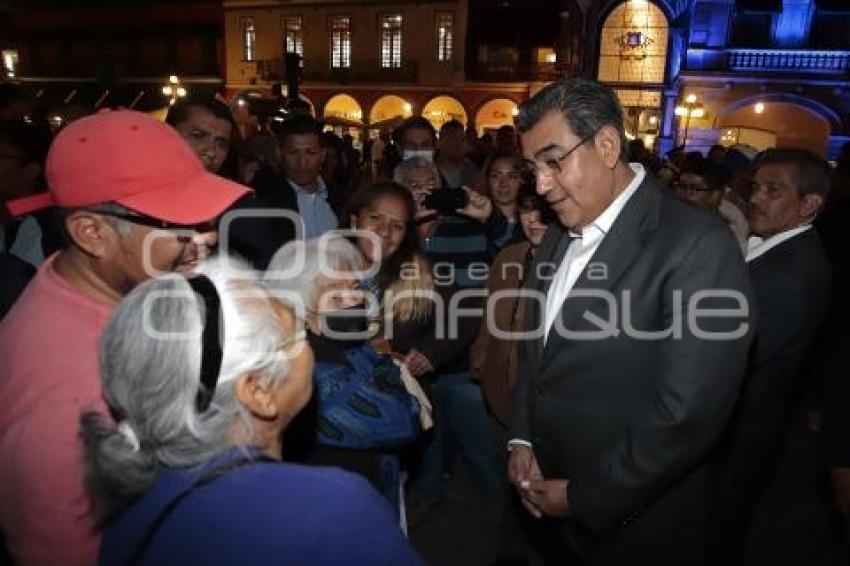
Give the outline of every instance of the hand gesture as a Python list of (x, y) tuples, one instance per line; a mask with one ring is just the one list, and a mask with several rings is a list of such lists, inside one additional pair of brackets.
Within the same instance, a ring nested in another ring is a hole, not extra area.
[(434, 371), (434, 367), (425, 355), (415, 349), (411, 349), (405, 358), (404, 361), (413, 376), (417, 378)]
[(485, 195), (468, 187), (465, 186), (461, 188), (467, 193), (468, 199), (468, 203), (465, 208), (458, 210), (458, 213), (469, 217), (483, 223), (489, 218), (493, 211), (493, 205), (491, 199)]

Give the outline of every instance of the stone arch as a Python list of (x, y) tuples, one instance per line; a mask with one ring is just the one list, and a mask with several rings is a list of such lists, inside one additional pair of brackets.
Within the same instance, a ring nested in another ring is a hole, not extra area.
[[(760, 93), (742, 97), (729, 103), (718, 112), (711, 126), (719, 133), (721, 143), (728, 145), (732, 143), (748, 143), (760, 150), (770, 147), (803, 147), (824, 155), (829, 151), (830, 134), (840, 127), (840, 117), (833, 110), (819, 102), (805, 97), (788, 93)], [(761, 102), (764, 106), (761, 114), (755, 113), (755, 105)]]
[(487, 129), (495, 129), (503, 125), (513, 125), (519, 103), (509, 96), (494, 96), (483, 101), (476, 110), (475, 115), (475, 123), (480, 136)]
[(354, 122), (362, 122), (363, 118), (363, 112), (362, 107), (357, 99), (352, 95), (345, 93), (339, 93), (330, 96), (323, 106), (322, 115), (323, 118), (334, 118)]
[(464, 104), (457, 98), (448, 94), (439, 94), (430, 98), (422, 107), (422, 116), (429, 120), (438, 131), (445, 122), (455, 119), (459, 120), (465, 126), (470, 123), (469, 114)]

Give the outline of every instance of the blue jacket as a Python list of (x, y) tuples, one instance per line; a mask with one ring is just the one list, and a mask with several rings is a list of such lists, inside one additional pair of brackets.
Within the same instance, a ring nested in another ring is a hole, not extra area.
[[(353, 474), (333, 468), (311, 467), (264, 461), (235, 468), (203, 486), (195, 488), (167, 517), (146, 548), (143, 564), (253, 564), (333, 565), (348, 564), (391, 565), (423, 564), (422, 560), (408, 545), (389, 506), (364, 480)], [(162, 467), (154, 483), (142, 497), (123, 511), (104, 531), (100, 552), (100, 563), (110, 565), (127, 564), (161, 510), (178, 495), (213, 470), (244, 456), (240, 450), (232, 449), (199, 468), (181, 469)]]

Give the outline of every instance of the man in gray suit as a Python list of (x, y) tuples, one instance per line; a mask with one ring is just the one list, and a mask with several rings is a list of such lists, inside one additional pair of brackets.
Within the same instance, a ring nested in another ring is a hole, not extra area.
[(551, 224), (527, 280), (528, 293), (537, 294), (528, 303), (528, 329), (537, 333), (521, 347), (521, 377), (514, 394), (508, 475), (525, 506), (549, 534), (543, 553), (551, 563), (693, 565), (702, 563), (706, 550), (713, 453), (738, 397), (751, 340), (751, 286), (739, 248), (726, 227), (716, 217), (688, 205), (659, 188), (639, 164), (628, 164), (622, 110), (613, 91), (597, 82), (577, 79), (551, 84), (521, 106), (517, 120), (525, 158), (537, 177), (537, 191), (548, 200), (562, 225)]

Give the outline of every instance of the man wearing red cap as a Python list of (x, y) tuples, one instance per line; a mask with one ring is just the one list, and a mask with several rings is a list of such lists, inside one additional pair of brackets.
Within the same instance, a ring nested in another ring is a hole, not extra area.
[(15, 216), (53, 205), (62, 210), (69, 245), (46, 261), (0, 326), (0, 358), (5, 366), (0, 381), (0, 525), (15, 564), (87, 564), (94, 561), (99, 543), (83, 487), (83, 467), (77, 431), (80, 412), (89, 409), (107, 410), (101, 395), (97, 355), (99, 336), (115, 304), (138, 283), (160, 271), (189, 270), (217, 239), (211, 223), (248, 189), (207, 172), (177, 132), (146, 115), (129, 111), (104, 112), (72, 123), (56, 137), (47, 156), (46, 173), (50, 192), (10, 203), (8, 207)]

